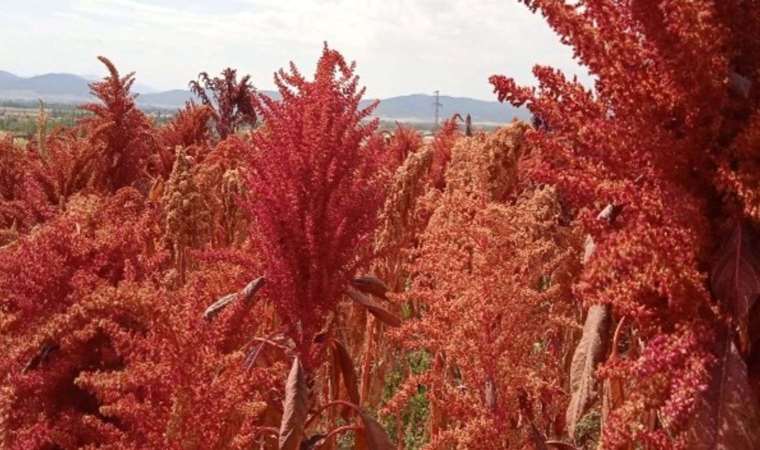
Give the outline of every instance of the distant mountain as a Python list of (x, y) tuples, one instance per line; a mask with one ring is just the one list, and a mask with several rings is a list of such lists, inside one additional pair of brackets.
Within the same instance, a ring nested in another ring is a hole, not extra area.
[[(40, 99), (50, 103), (72, 103), (76, 104), (92, 101), (89, 86), (91, 81), (84, 77), (65, 73), (53, 73), (29, 77), (20, 77), (8, 72), (0, 71), (0, 100), (33, 101)], [(149, 87), (142, 85), (135, 85), (136, 91), (151, 91)]]
[(147, 106), (156, 108), (173, 109), (181, 107), (188, 101), (192, 99), (196, 99), (194, 95), (188, 90), (180, 90), (178, 89), (161, 92), (141, 94), (137, 97), (137, 103), (141, 106)]
[(87, 82), (84, 78), (69, 74), (47, 74), (27, 78), (19, 77), (7, 72), (0, 72), (0, 97), (15, 100), (32, 100), (38, 98), (49, 99), (49, 101), (63, 102), (76, 101), (87, 98), (89, 91)]
[[(29, 102), (41, 99), (49, 103), (80, 104), (93, 100), (89, 90), (89, 80), (81, 76), (62, 73), (48, 74), (25, 78), (17, 76), (9, 72), (0, 71), (0, 100), (25, 101)], [(474, 122), (485, 123), (502, 123), (510, 121), (514, 118), (527, 119), (531, 115), (524, 109), (519, 109), (492, 101), (486, 101), (462, 97), (440, 96), (442, 106), (440, 110), (441, 119), (446, 118), (458, 113), (463, 117), (470, 113)], [(382, 99), (374, 115), (386, 120), (396, 120), (402, 122), (432, 122), (434, 117), (434, 97), (430, 95), (415, 94)], [(137, 103), (144, 108), (177, 109), (194, 97), (189, 90), (172, 90), (161, 92), (155, 92), (147, 86), (137, 85), (135, 90), (142, 93), (137, 98)], [(265, 94), (277, 97), (277, 92), (264, 91)], [(364, 100), (364, 106), (368, 105), (373, 100)]]
[[(486, 101), (463, 97), (440, 96), (439, 100), (442, 105), (439, 112), (441, 119), (450, 117), (457, 113), (464, 118), (467, 114), (471, 115), (473, 122), (501, 123), (510, 121), (515, 117), (526, 120), (530, 117), (530, 113), (524, 109), (519, 109), (493, 101)], [(405, 95), (381, 100), (379, 105), (375, 112), (376, 117), (401, 121), (424, 122), (432, 122), (434, 118), (434, 110), (435, 96), (421, 94)]]
[(4, 71), (0, 71), (0, 85), (7, 83), (11, 83), (14, 81), (19, 79), (20, 78), (11, 73)]

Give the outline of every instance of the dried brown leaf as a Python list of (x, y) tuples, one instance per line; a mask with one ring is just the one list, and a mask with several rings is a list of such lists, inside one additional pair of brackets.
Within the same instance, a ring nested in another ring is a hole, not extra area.
[(587, 264), (595, 252), (596, 250), (596, 243), (591, 235), (587, 235), (584, 242), (584, 249), (581, 261), (583, 265)]
[(250, 303), (253, 297), (256, 293), (264, 284), (264, 277), (258, 277), (247, 284), (243, 289), (238, 292), (228, 294), (220, 298), (215, 302), (208, 306), (203, 315), (204, 319), (209, 320), (216, 316), (222, 310), (230, 304), (240, 299), (246, 303)]
[(608, 305), (593, 305), (588, 312), (584, 326), (582, 337), (574, 353), (571, 366), (570, 381), (571, 400), (566, 412), (567, 429), (570, 437), (574, 438), (575, 428), (578, 421), (583, 415), (594, 399), (597, 394), (595, 390), (596, 381), (594, 376), (595, 368), (604, 356), (607, 337), (609, 330), (610, 314)]
[(353, 287), (366, 294), (370, 294), (383, 299), (388, 300), (386, 293), (390, 290), (383, 281), (373, 276), (363, 276), (354, 278), (350, 283)]
[(597, 216), (597, 220), (605, 221), (612, 224), (615, 220), (622, 210), (623, 207), (620, 205), (610, 203), (604, 208), (600, 212)]
[(484, 395), (485, 403), (489, 410), (494, 411), (496, 407), (497, 398), (496, 393), (496, 389), (493, 380), (489, 377), (485, 380), (484, 391)]
[(216, 316), (218, 313), (228, 305), (233, 302), (237, 299), (237, 293), (232, 293), (224, 296), (220, 298), (215, 302), (208, 306), (203, 315), (204, 319), (209, 320)]
[(309, 408), (308, 401), (309, 396), (307, 383), (305, 373), (299, 359), (295, 357), (286, 383), (285, 392), (285, 398), (283, 406), (283, 412), (279, 434), (279, 450), (298, 450), (304, 437), (304, 427)]
[(350, 298), (367, 309), (371, 313), (381, 321), (389, 326), (396, 327), (401, 325), (401, 319), (383, 307), (366, 295), (356, 290), (350, 288), (346, 291)]
[(241, 300), (247, 303), (250, 302), (255, 294), (263, 287), (265, 280), (263, 276), (261, 276), (249, 282), (239, 293)]
[(344, 344), (336, 340), (333, 343), (333, 347), (334, 357), (340, 369), (345, 387), (349, 398), (352, 403), (359, 405), (360, 401), (358, 386), (358, 379), (353, 361)]

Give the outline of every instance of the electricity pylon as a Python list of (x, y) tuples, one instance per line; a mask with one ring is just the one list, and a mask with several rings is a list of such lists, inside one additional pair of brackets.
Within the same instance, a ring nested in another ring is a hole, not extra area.
[(435, 113), (434, 128), (437, 129), (439, 125), (439, 115), (440, 109), (443, 105), (440, 103), (439, 98), (439, 90), (435, 90), (437, 91), (434, 91), (435, 96), (434, 109)]

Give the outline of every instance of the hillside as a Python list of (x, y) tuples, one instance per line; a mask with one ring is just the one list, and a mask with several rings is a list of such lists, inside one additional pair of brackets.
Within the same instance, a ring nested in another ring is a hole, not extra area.
[[(90, 81), (76, 74), (54, 73), (30, 77), (21, 77), (5, 71), (0, 71), (0, 100), (31, 102), (39, 99), (51, 103), (76, 104), (92, 101), (88, 86)], [(498, 123), (509, 122), (515, 117), (525, 120), (531, 116), (526, 109), (519, 109), (493, 101), (486, 101), (464, 97), (440, 96), (441, 107), (441, 118), (449, 117), (457, 113), (463, 116), (470, 114), (475, 122), (486, 123)], [(425, 94), (413, 94), (382, 99), (374, 115), (382, 119), (409, 122), (432, 122), (434, 115), (434, 96)], [(193, 97), (189, 90), (177, 89), (160, 92), (149, 92), (149, 87), (137, 86), (137, 92), (144, 92), (138, 96), (137, 104), (145, 108), (175, 109), (180, 107)], [(362, 103), (366, 105), (374, 100), (366, 100)], [(276, 94), (270, 91), (263, 91), (267, 94)]]

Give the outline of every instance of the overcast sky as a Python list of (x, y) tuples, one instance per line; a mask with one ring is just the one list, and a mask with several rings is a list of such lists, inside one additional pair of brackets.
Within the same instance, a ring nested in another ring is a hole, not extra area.
[(216, 73), (228, 65), (252, 76), (256, 88), (272, 89), (272, 73), (292, 59), (304, 73), (311, 74), (324, 41), (358, 63), (358, 73), (372, 98), (440, 90), (442, 94), (494, 99), (486, 79), (495, 72), (515, 77), (519, 82), (534, 84), (530, 70), (535, 63), (552, 65), (572, 74), (585, 74), (573, 61), (571, 50), (561, 44), (540, 15), (534, 15), (517, 0), (74, 0), (3, 0), (0, 15), (0, 69), (26, 76), (52, 72), (66, 72), (100, 77), (105, 71), (95, 57), (102, 54), (110, 58), (122, 72), (137, 71), (137, 82), (159, 89), (186, 88), (187, 81), (203, 70)]

